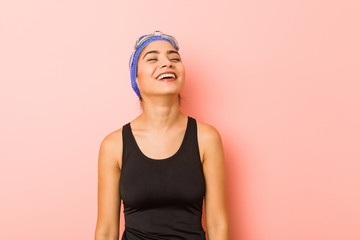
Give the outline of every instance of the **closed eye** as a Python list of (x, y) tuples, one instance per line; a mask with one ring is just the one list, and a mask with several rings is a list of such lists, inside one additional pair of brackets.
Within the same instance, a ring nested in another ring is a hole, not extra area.
[(150, 62), (157, 61), (157, 59), (155, 58), (150, 58), (145, 61)]
[(181, 58), (178, 52), (176, 51), (169, 51), (168, 53), (168, 57), (171, 62), (181, 62)]
[(181, 59), (179, 58), (171, 58), (170, 61), (175, 62), (181, 62)]

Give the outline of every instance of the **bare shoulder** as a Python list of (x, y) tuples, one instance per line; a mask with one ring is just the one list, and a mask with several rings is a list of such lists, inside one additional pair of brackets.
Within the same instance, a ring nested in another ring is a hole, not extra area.
[(221, 138), (220, 134), (216, 128), (215, 127), (203, 122), (197, 121), (198, 133), (198, 135), (199, 141), (207, 143), (214, 142), (221, 142)]
[(206, 156), (208, 156), (213, 155), (214, 151), (218, 154), (222, 155), (222, 143), (221, 136), (217, 129), (215, 127), (203, 122), (197, 121), (198, 130), (198, 137), (199, 149), (202, 161), (203, 162), (205, 160), (210, 158)]
[(111, 161), (111, 164), (116, 164), (116, 166), (120, 168), (122, 159), (122, 150), (123, 146), (122, 141), (122, 128), (119, 129), (114, 131), (105, 136), (100, 145), (100, 148), (99, 155), (104, 157), (102, 157), (98, 159), (103, 159), (103, 161)]

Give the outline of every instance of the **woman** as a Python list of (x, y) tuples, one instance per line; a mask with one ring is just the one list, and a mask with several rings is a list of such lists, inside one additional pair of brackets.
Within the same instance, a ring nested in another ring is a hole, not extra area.
[(141, 101), (142, 112), (137, 118), (105, 137), (100, 147), (98, 165), (98, 215), (95, 236), (95, 240), (109, 240), (119, 239), (119, 223), (120, 201), (124, 203), (125, 229), (122, 236), (122, 240), (170, 240), (174, 239), (205, 240), (205, 233), (201, 224), (203, 201), (205, 205), (206, 227), (209, 240), (228, 240), (228, 228), (225, 201), (225, 194), (223, 152), (221, 139), (216, 129), (187, 116), (180, 111), (180, 93), (183, 87), (185, 78), (185, 71), (179, 52), (178, 44), (174, 37), (156, 31), (142, 37), (136, 43), (135, 50), (130, 59), (131, 85)]

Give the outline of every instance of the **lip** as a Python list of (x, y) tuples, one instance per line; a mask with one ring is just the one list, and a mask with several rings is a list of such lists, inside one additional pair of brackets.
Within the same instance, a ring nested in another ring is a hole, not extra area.
[(157, 81), (159, 77), (163, 74), (174, 74), (175, 75), (175, 79), (177, 79), (177, 76), (175, 72), (171, 71), (165, 71), (167, 72), (163, 72), (156, 76)]

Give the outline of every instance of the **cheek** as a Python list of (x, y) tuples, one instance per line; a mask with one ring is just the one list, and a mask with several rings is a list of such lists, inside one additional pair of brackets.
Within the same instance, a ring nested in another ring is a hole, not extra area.
[(178, 68), (180, 70), (178, 71), (182, 73), (181, 74), (184, 81), (186, 73), (184, 66), (183, 65)]
[(140, 89), (145, 88), (143, 87), (147, 88), (146, 86), (151, 83), (152, 78), (154, 70), (154, 67), (150, 66), (146, 66), (142, 65), (143, 66), (139, 65), (137, 71), (137, 76), (136, 80), (137, 84)]
[(145, 66), (141, 65), (139, 67), (138, 65), (137, 72), (137, 78), (141, 79), (146, 78), (152, 77), (151, 76), (152, 72), (152, 68), (148, 67), (150, 66)]

